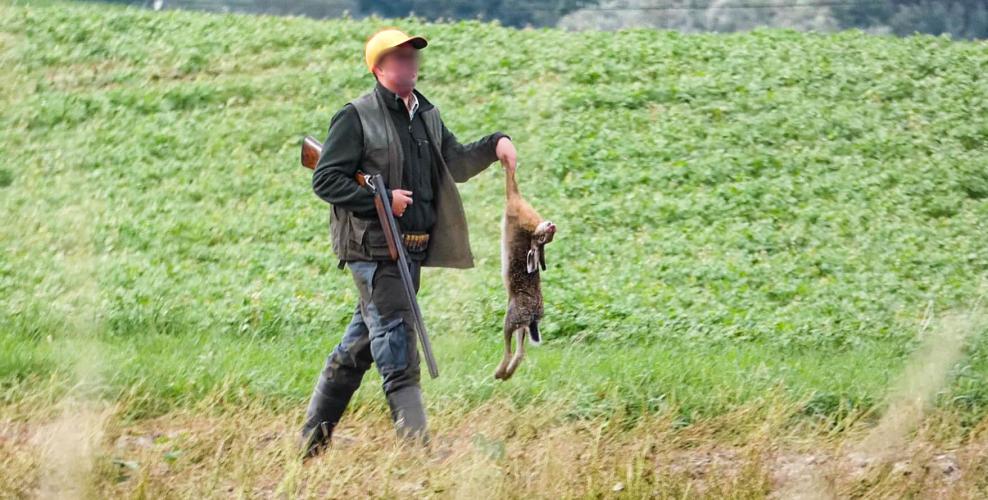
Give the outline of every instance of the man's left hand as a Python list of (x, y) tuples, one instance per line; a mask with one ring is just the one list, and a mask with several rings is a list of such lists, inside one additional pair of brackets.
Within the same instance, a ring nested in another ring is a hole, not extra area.
[(506, 170), (515, 171), (517, 164), (517, 152), (513, 144), (509, 138), (505, 137), (501, 137), (496, 144), (496, 154), (498, 159)]

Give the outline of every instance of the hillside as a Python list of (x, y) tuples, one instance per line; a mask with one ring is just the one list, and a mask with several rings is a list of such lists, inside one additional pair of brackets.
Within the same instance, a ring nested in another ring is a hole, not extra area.
[[(249, 404), (298, 418), (323, 359), (338, 339), (356, 299), (350, 276), (336, 269), (328, 239), (328, 207), (311, 192), (309, 172), (297, 167), (300, 138), (307, 133), (324, 139), (331, 114), (374, 83), (362, 63), (362, 42), (380, 25), (395, 24), (429, 38), (419, 89), (441, 108), (446, 125), (464, 142), (501, 129), (519, 146), (521, 190), (560, 230), (547, 255), (545, 340), (509, 384), (494, 384), (505, 298), (499, 273), (499, 228), (504, 185), (497, 164), (461, 187), (478, 267), (466, 271), (426, 270), (421, 299), (443, 377), (424, 382), (431, 409), (458, 413), (494, 403), (523, 408), (553, 407), (564, 420), (672, 414), (679, 427), (778, 398), (809, 421), (840, 422), (849, 415), (877, 411), (911, 351), (950, 313), (978, 310), (988, 275), (988, 78), (988, 44), (924, 36), (897, 38), (852, 32), (824, 35), (769, 30), (727, 35), (689, 35), (641, 29), (610, 33), (512, 29), (476, 22), (426, 24), (414, 19), (327, 20), (137, 10), (82, 4), (37, 6), (0, 5), (0, 243), (0, 400), (17, 421), (64, 397), (113, 402), (122, 423)], [(936, 393), (939, 407), (959, 414), (965, 430), (983, 427), (988, 394), (988, 342), (978, 322), (947, 386)], [(383, 404), (376, 373), (359, 393), (356, 408), (382, 417)]]

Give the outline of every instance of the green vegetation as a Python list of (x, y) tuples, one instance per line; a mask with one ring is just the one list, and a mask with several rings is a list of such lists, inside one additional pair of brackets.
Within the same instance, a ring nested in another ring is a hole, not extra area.
[[(0, 214), (0, 382), (7, 405), (46, 388), (58, 394), (89, 388), (108, 400), (128, 400), (127, 414), (137, 418), (189, 407), (218, 393), (228, 401), (255, 401), (300, 412), (323, 359), (338, 339), (356, 298), (349, 275), (336, 269), (328, 241), (327, 206), (310, 191), (308, 172), (297, 166), (299, 138), (308, 133), (324, 138), (331, 113), (372, 85), (361, 59), (363, 41), (380, 24), (397, 24), (430, 38), (420, 89), (440, 107), (450, 128), (464, 141), (500, 129), (512, 135), (519, 148), (521, 189), (561, 230), (547, 255), (545, 341), (508, 384), (494, 383), (504, 298), (499, 271), (499, 223), (503, 191), (498, 165), (462, 187), (478, 266), (468, 271), (426, 270), (422, 300), (443, 376), (425, 384), (431, 407), (450, 410), (504, 397), (520, 406), (560, 401), (575, 416), (679, 409), (683, 425), (700, 416), (721, 414), (777, 391), (827, 419), (878, 405), (929, 318), (976, 305), (988, 267), (984, 222), (988, 216), (988, 45), (924, 36), (897, 38), (850, 32), (823, 36), (764, 30), (732, 35), (686, 35), (652, 30), (572, 34), (554, 30), (519, 31), (477, 22), (423, 24), (417, 20), (314, 20), (113, 8), (78, 3), (37, 7), (7, 4), (0, 12)], [(988, 344), (979, 330), (939, 403), (981, 417), (988, 401)], [(367, 380), (356, 405), (382, 405), (375, 374)]]
[[(690, 35), (642, 29), (615, 33), (514, 30), (483, 23), (426, 24), (416, 19), (315, 20), (116, 8), (47, 2), (43, 6), (0, 3), (0, 470), (0, 491), (13, 496), (199, 498), (205, 496), (626, 497), (793, 497), (809, 491), (843, 497), (983, 497), (988, 490), (988, 348), (982, 310), (988, 267), (984, 222), (988, 213), (988, 44), (922, 36), (899, 38), (851, 32), (827, 35), (768, 30), (729, 35)], [(349, 275), (336, 269), (328, 240), (328, 207), (311, 193), (309, 173), (297, 165), (302, 135), (324, 136), (332, 113), (373, 85), (360, 55), (367, 35), (386, 23), (428, 36), (421, 90), (443, 110), (446, 123), (464, 142), (499, 129), (511, 134), (520, 150), (520, 189), (560, 230), (547, 255), (545, 339), (508, 383), (494, 382), (503, 307), (498, 228), (503, 202), (502, 174), (496, 165), (462, 187), (478, 267), (465, 271), (428, 269), (421, 297), (443, 377), (423, 382), (438, 450), (431, 457), (396, 449), (376, 374), (370, 374), (340, 429), (339, 447), (303, 467), (294, 453), (294, 437), (313, 381), (357, 299)], [(915, 401), (937, 405), (931, 414), (914, 410)]]

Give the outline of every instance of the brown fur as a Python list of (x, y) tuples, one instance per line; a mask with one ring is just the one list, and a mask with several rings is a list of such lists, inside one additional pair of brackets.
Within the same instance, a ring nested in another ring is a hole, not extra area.
[[(543, 219), (527, 201), (520, 195), (513, 171), (506, 171), (506, 206), (502, 224), (502, 272), (509, 300), (504, 320), (504, 333), (505, 349), (503, 358), (495, 373), (495, 378), (505, 380), (511, 377), (524, 357), (524, 347), (527, 336), (536, 344), (540, 342), (538, 324), (543, 315), (543, 302), (541, 290), (539, 265), (544, 266), (544, 245), (552, 240), (555, 232), (555, 225)], [(518, 350), (512, 353), (512, 341), (515, 336), (518, 341)]]

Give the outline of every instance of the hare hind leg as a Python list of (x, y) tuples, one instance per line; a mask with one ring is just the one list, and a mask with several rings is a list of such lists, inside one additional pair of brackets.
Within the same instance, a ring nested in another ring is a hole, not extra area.
[(514, 332), (517, 336), (518, 343), (517, 348), (506, 369), (506, 374), (505, 379), (510, 378), (523, 360), (525, 355), (525, 343), (529, 333), (529, 329), (526, 325), (515, 330)]
[(513, 355), (512, 348), (513, 332), (506, 328), (504, 334), (504, 352), (502, 360), (496, 370), (494, 375), (496, 379), (506, 380), (511, 375), (506, 375), (508, 366), (509, 365)]

